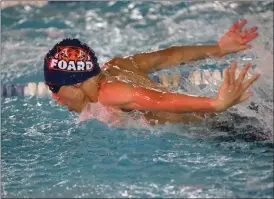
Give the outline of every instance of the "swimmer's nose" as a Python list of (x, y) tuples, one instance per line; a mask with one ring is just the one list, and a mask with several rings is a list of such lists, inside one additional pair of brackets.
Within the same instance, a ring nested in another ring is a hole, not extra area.
[(65, 102), (64, 104), (56, 94), (52, 94), (52, 98), (56, 100), (59, 105), (65, 105)]
[(56, 94), (52, 93), (52, 98), (56, 100), (59, 100), (59, 98)]

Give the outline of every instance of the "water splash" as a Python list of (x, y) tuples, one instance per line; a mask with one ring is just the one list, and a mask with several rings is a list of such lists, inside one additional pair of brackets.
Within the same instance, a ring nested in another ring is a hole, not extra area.
[(131, 113), (127, 113), (120, 110), (109, 107), (104, 106), (99, 103), (89, 103), (82, 111), (76, 121), (77, 125), (78, 124), (87, 120), (95, 119), (105, 124), (109, 127), (119, 127), (128, 128), (147, 129), (151, 131), (149, 132), (155, 132), (155, 128), (154, 130), (147, 122), (143, 116), (143, 114), (138, 111), (132, 111)]
[[(251, 132), (251, 128), (263, 127), (263, 131), (271, 126), (272, 115), (260, 108), (258, 113), (247, 108), (249, 103), (238, 106), (226, 113), (219, 115), (218, 120), (198, 125), (169, 125), (152, 127), (167, 135), (155, 136), (146, 131), (109, 128), (92, 121), (87, 124), (76, 126), (71, 123), (74, 117), (68, 118), (67, 110), (46, 99), (27, 98), (23, 99), (7, 98), (2, 101), (2, 182), (3, 197), (97, 197), (120, 196), (145, 197), (220, 197), (224, 196), (239, 197), (273, 197), (273, 145), (268, 148), (260, 146), (256, 147), (258, 143), (234, 142), (232, 138), (243, 136), (244, 132)], [(97, 53), (101, 64), (115, 56), (122, 56), (150, 50), (156, 50), (173, 45), (182, 45), (208, 43), (217, 39), (236, 19), (247, 18), (252, 25), (259, 25), (259, 38), (252, 44), (255, 50), (260, 44), (263, 49), (258, 49), (259, 59), (252, 58), (252, 62), (261, 61), (268, 53), (273, 54), (273, 9), (265, 6), (271, 6), (274, 2), (214, 2), (210, 3), (192, 2), (168, 2), (150, 3), (136, 2), (134, 6), (125, 2), (113, 1), (111, 3), (95, 2), (91, 4), (82, 2), (80, 7), (74, 2), (69, 3), (69, 9), (64, 6), (46, 6), (42, 8), (33, 8), (26, 13), (21, 7), (2, 10), (2, 35), (1, 74), (2, 80), (10, 77), (13, 83), (40, 82), (43, 78), (41, 67), (43, 58), (48, 49), (61, 39), (55, 32), (47, 35), (50, 26), (56, 28), (61, 35), (81, 38), (89, 43)], [(271, 102), (273, 93), (271, 87), (273, 83), (272, 66), (267, 59), (257, 67), (263, 75), (254, 86), (255, 96), (251, 99), (271, 112), (272, 108)], [(135, 165), (117, 168), (118, 164), (110, 164), (105, 160), (118, 159), (124, 154)], [(189, 83), (188, 92), (212, 94), (217, 90), (211, 86), (203, 88)], [(241, 53), (227, 58), (216, 64), (218, 68), (223, 63), (228, 64), (235, 59), (242, 63)], [(143, 19), (134, 18), (130, 13), (135, 9), (142, 15)], [(210, 64), (205, 61), (202, 65), (196, 62), (192, 69), (197, 70), (204, 64)], [(243, 123), (248, 122), (251, 124), (248, 130)], [(131, 136), (144, 132), (147, 136)], [(38, 31), (35, 24), (44, 27)], [(206, 139), (215, 139), (209, 145)], [(262, 125), (265, 115), (267, 125)], [(97, 14), (88, 16), (90, 11)], [(38, 106), (37, 99), (43, 105)], [(185, 139), (185, 135), (194, 137)], [(186, 10), (185, 14), (179, 11)], [(66, 26), (63, 24), (66, 17)], [(108, 24), (102, 23), (102, 19)], [(41, 19), (38, 24), (34, 23)]]

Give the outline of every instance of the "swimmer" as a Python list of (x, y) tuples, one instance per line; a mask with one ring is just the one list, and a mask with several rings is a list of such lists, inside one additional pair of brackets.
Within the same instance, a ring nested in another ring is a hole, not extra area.
[(192, 46), (173, 46), (159, 51), (140, 53), (130, 56), (113, 58), (107, 62), (100, 68), (97, 61), (94, 51), (87, 45), (81, 42), (77, 39), (65, 39), (55, 45), (46, 55), (44, 61), (44, 72), (45, 82), (49, 87), (52, 92), (52, 96), (59, 104), (67, 106), (69, 111), (75, 111), (79, 113), (90, 103), (99, 103), (106, 107), (110, 107), (112, 110), (129, 112), (135, 110), (142, 112), (146, 120), (151, 124), (168, 122), (173, 123), (189, 123), (201, 121), (208, 115), (214, 117), (217, 113), (225, 111), (229, 108), (242, 102), (247, 100), (253, 93), (247, 89), (259, 78), (259, 74), (253, 75), (249, 80), (244, 80), (251, 64), (246, 64), (238, 76), (234, 75), (237, 68), (237, 63), (233, 62), (231, 66), (226, 68), (224, 74), (224, 79), (220, 87), (216, 97), (196, 96), (169, 92), (166, 87), (161, 84), (155, 82), (149, 78), (148, 74), (164, 69), (168, 69), (174, 67), (194, 61), (212, 57), (219, 58), (231, 53), (235, 53), (252, 47), (248, 43), (258, 37), (257, 27), (253, 27), (247, 30), (242, 30), (247, 23), (246, 19), (241, 21), (236, 21), (231, 27), (219, 40), (216, 45)]

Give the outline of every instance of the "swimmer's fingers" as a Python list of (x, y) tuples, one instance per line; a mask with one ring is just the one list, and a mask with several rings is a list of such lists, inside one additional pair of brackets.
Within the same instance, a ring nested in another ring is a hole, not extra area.
[(244, 92), (260, 77), (260, 74), (255, 74), (257, 75), (253, 75), (252, 77), (242, 84), (242, 86), (241, 91)]
[(236, 32), (236, 31), (238, 27), (238, 21), (236, 21), (231, 27), (229, 30), (231, 32)]
[(241, 22), (237, 21), (233, 24), (229, 30), (231, 32), (241, 32), (241, 30), (247, 22), (247, 20), (242, 20)]
[(229, 73), (230, 70), (228, 66), (226, 69), (225, 67), (224, 74), (224, 79), (223, 83), (226, 85), (229, 85), (230, 83), (230, 71)]
[(246, 74), (247, 74), (247, 72), (251, 66), (251, 63), (246, 64), (245, 66), (241, 71), (237, 79), (236, 80), (235, 85), (239, 88), (240, 88), (244, 79)]
[(253, 27), (249, 29), (244, 31), (240, 34), (242, 38), (244, 38), (251, 34), (256, 32), (258, 29), (258, 27), (254, 26), (256, 27)]
[(251, 91), (247, 91), (249, 92), (245, 92), (244, 95), (243, 93), (238, 102), (239, 103), (246, 101), (249, 97), (253, 95), (253, 92)]
[(246, 92), (247, 89), (258, 79), (260, 75), (258, 74), (256, 75), (254, 75), (251, 79), (247, 80), (244, 84), (242, 84), (240, 93), (241, 93), (240, 97), (235, 104), (235, 105), (243, 102), (247, 100), (248, 100), (249, 97), (253, 95), (253, 92), (252, 91), (248, 91)]
[(255, 33), (258, 29), (258, 27), (254, 26), (256, 27), (253, 27), (245, 31), (247, 33), (245, 34), (250, 34)]
[(246, 25), (247, 21), (248, 20), (243, 19), (245, 20), (243, 20), (239, 23), (237, 27), (236, 32), (241, 32), (242, 28)]
[(250, 34), (243, 39), (242, 40), (241, 44), (245, 44), (253, 40), (258, 37), (258, 33), (253, 33), (251, 34)]
[(235, 79), (235, 72), (237, 67), (237, 63), (238, 62), (234, 61), (231, 66), (231, 67), (229, 71), (230, 75), (229, 73), (230, 77), (229, 85), (230, 83), (230, 85), (234, 85)]

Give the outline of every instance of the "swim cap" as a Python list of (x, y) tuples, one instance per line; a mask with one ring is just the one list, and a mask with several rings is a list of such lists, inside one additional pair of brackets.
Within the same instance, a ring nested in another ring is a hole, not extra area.
[(71, 85), (79, 83), (84, 81), (98, 74), (101, 70), (97, 61), (97, 57), (96, 57), (94, 52), (88, 45), (81, 42), (77, 39), (66, 38), (60, 42), (55, 45), (46, 55), (44, 59), (44, 76), (46, 84), (50, 86), (56, 86)]

